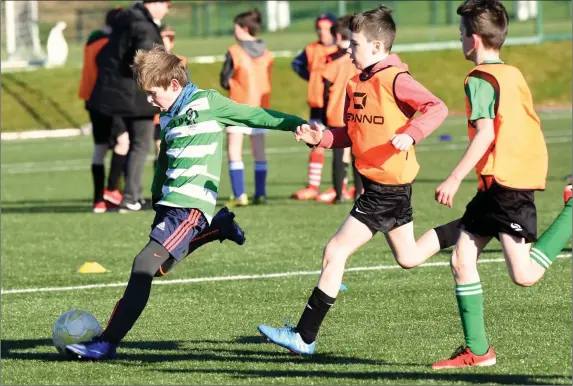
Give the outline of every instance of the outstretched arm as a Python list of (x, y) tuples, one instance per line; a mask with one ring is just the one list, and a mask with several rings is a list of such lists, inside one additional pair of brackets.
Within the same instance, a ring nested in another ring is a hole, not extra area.
[(294, 132), (297, 127), (306, 123), (305, 120), (297, 116), (263, 108), (250, 106), (245, 104), (238, 104), (223, 96), (218, 93), (214, 93), (211, 98), (212, 108), (216, 109), (217, 119), (226, 126), (240, 126), (256, 128), (263, 128), (277, 130)]
[(452, 207), (453, 205), (453, 199), (458, 189), (461, 182), (487, 152), (495, 138), (493, 119), (479, 119), (476, 123), (477, 132), (457, 166), (443, 183), (435, 190), (435, 198), (438, 203)]

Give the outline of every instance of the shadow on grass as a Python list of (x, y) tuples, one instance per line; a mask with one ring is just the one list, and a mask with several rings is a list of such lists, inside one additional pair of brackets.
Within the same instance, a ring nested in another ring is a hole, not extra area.
[[(291, 363), (300, 363), (330, 365), (366, 365), (377, 366), (388, 365), (411, 366), (422, 366), (422, 363), (400, 364), (356, 357), (347, 357), (326, 353), (322, 353), (309, 357), (302, 357), (288, 353), (284, 350), (275, 351), (271, 345), (267, 345), (263, 338), (259, 336), (246, 336), (231, 340), (162, 341), (142, 342), (123, 342), (118, 350), (118, 360), (114, 362), (120, 365), (131, 366), (131, 362), (144, 363), (154, 363), (184, 361), (209, 362), (220, 362), (224, 363), (233, 362), (276, 364)], [(70, 360), (57, 353), (50, 339), (31, 340), (3, 340), (1, 354), (3, 359), (54, 361)], [(54, 352), (26, 352), (35, 349), (50, 349)], [(265, 350), (259, 350), (258, 347), (265, 347)]]
[(411, 383), (421, 382), (425, 383), (438, 381), (445, 382), (465, 382), (475, 384), (489, 384), (493, 383), (511, 385), (515, 384), (522, 385), (528, 384), (543, 385), (553, 385), (557, 382), (564, 384), (571, 384), (571, 378), (559, 375), (498, 374), (478, 373), (458, 373), (431, 371), (425, 372), (381, 371), (348, 372), (344, 371), (306, 370), (269, 370), (205, 369), (162, 369), (161, 372), (170, 373), (185, 373), (191, 375), (198, 374), (226, 375), (240, 379), (259, 378), (264, 379), (283, 378), (291, 379), (295, 377), (304, 378), (322, 379), (321, 381), (335, 380), (340, 381), (348, 380), (353, 382), (360, 381), (366, 382), (397, 381)]
[[(29, 360), (58, 361), (66, 361), (70, 359), (58, 353), (55, 348), (51, 339), (34, 339), (12, 340), (2, 339), (1, 346), (1, 357), (4, 359)], [(173, 341), (155, 341), (153, 342), (125, 342), (121, 347), (145, 350), (178, 350), (181, 342)], [(53, 351), (48, 353), (30, 352), (23, 352), (35, 349), (49, 349)]]
[[(535, 384), (540, 385), (563, 384), (571, 384), (571, 378), (563, 375), (509, 374), (482, 373), (477, 369), (470, 369), (463, 373), (453, 370), (431, 371), (428, 363), (402, 363), (381, 361), (323, 353), (308, 357), (302, 357), (275, 350), (258, 350), (255, 345), (264, 344), (263, 338), (259, 336), (243, 336), (232, 340), (157, 341), (145, 342), (123, 342), (119, 350), (118, 360), (111, 362), (121, 366), (140, 366), (145, 364), (184, 361), (205, 362), (217, 362), (223, 364), (228, 368), (216, 369), (211, 368), (199, 369), (149, 369), (149, 371), (178, 374), (190, 374), (224, 375), (240, 379), (246, 379), (256, 377), (264, 379), (281, 378), (313, 378), (325, 381), (332, 380), (365, 381), (363, 382), (398, 381), (411, 383), (426, 382), (463, 382), (477, 384)], [(2, 340), (1, 355), (4, 360), (27, 360), (57, 362), (70, 360), (56, 352), (50, 339), (24, 339), (22, 340)], [(286, 364), (299, 365), (314, 365), (312, 370), (299, 369), (281, 370), (267, 369), (272, 364), (282, 365)], [(240, 369), (240, 363), (258, 363), (265, 365), (265, 369)], [(375, 366), (364, 371), (341, 371), (348, 365)], [(429, 371), (402, 371), (406, 367), (427, 367)], [(393, 366), (401, 369), (392, 371), (381, 371), (379, 366)], [(35, 349), (51, 349), (51, 353), (25, 352)], [(337, 370), (322, 369), (320, 366), (338, 365)], [(230, 363), (235, 364), (235, 369), (228, 369)], [(245, 346), (256, 347), (251, 349)]]

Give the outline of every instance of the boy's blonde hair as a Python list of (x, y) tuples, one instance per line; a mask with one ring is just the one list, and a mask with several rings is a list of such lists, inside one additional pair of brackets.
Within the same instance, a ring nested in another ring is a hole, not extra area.
[(137, 82), (142, 89), (148, 90), (154, 87), (159, 87), (166, 89), (170, 86), (172, 78), (176, 80), (184, 87), (188, 82), (187, 72), (183, 61), (175, 55), (166, 52), (164, 47), (159, 45), (154, 45), (152, 49), (148, 51), (142, 50), (138, 50), (135, 55), (133, 68), (135, 77)]

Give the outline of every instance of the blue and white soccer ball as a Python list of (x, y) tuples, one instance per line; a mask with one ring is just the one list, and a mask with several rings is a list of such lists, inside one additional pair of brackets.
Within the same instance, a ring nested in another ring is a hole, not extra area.
[(102, 330), (99, 322), (94, 316), (87, 312), (73, 309), (61, 315), (56, 321), (53, 327), (52, 337), (54, 345), (60, 354), (67, 355), (65, 348), (66, 345), (71, 344), (89, 341), (93, 338), (101, 334)]

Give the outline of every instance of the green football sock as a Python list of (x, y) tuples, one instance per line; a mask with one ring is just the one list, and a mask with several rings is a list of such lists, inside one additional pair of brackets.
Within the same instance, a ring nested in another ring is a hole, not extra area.
[(556, 258), (561, 251), (570, 240), (572, 235), (572, 198), (566, 202), (564, 209), (562, 211), (550, 226), (541, 236), (531, 249), (530, 253), (530, 257), (540, 265), (546, 269), (547, 269)]
[(463, 329), (466, 346), (476, 355), (483, 355), (487, 353), (489, 345), (486, 337), (484, 315), (484, 297), (482, 289), (481, 282), (471, 283), (473, 284), (457, 285), (455, 291)]

